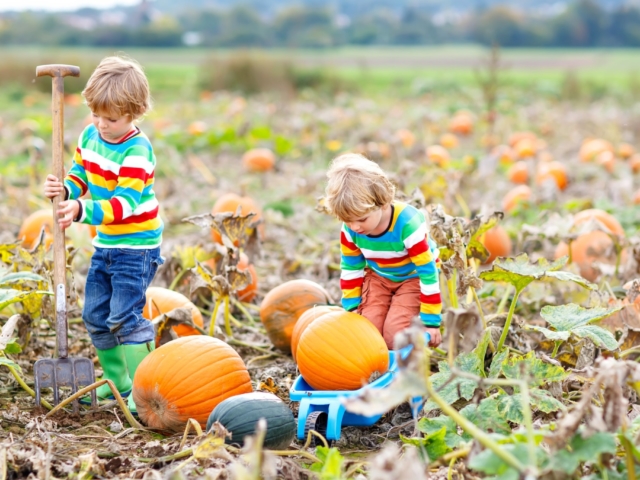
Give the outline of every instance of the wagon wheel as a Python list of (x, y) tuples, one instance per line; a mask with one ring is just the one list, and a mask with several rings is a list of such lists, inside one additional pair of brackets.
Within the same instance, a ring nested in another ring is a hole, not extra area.
[[(307, 438), (310, 430), (314, 430), (325, 438), (329, 446), (331, 446), (333, 440), (326, 439), (328, 418), (327, 412), (322, 411), (312, 411), (307, 417), (304, 430), (304, 438)], [(310, 447), (323, 446), (322, 441), (316, 436), (312, 434)]]

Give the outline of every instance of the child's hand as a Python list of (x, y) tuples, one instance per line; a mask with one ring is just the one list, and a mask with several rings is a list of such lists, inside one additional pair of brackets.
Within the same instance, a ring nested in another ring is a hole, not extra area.
[(426, 327), (425, 330), (430, 335), (430, 339), (429, 346), (433, 347), (437, 347), (441, 343), (442, 339), (441, 333), (439, 328), (438, 327), (434, 327), (432, 328)]
[(59, 179), (50, 173), (46, 178), (44, 185), (44, 193), (46, 197), (51, 199), (59, 195), (64, 193), (64, 187), (62, 183), (58, 180)]
[(59, 218), (58, 222), (60, 226), (63, 230), (69, 227), (77, 216), (79, 212), (80, 206), (78, 200), (67, 200), (59, 203), (59, 207), (58, 212)]

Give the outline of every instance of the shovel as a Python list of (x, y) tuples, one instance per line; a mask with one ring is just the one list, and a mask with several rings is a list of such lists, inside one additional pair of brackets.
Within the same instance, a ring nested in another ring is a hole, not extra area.
[[(94, 365), (90, 359), (81, 357), (68, 357), (66, 293), (66, 254), (64, 233), (58, 223), (58, 207), (61, 200), (61, 194), (53, 198), (53, 244), (56, 321), (56, 337), (58, 358), (37, 360), (34, 367), (36, 402), (39, 406), (41, 399), (41, 389), (52, 388), (54, 396), (54, 405), (60, 403), (59, 387), (70, 387), (72, 395), (80, 388), (90, 385), (95, 382)], [(36, 77), (52, 76), (52, 103), (53, 125), (52, 143), (53, 173), (61, 182), (64, 177), (63, 157), (64, 153), (63, 134), (64, 102), (64, 77), (69, 76), (79, 77), (80, 67), (68, 65), (44, 65), (36, 67)], [(97, 405), (96, 393), (93, 389), (91, 395), (91, 406)], [(74, 411), (78, 411), (78, 402), (74, 400)]]

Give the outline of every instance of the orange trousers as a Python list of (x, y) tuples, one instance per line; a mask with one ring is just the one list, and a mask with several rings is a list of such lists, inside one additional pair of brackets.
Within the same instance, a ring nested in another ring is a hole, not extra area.
[(393, 349), (393, 343), (395, 334), (411, 325), (412, 319), (420, 314), (420, 289), (419, 278), (411, 278), (402, 282), (395, 282), (380, 276), (368, 269), (366, 269), (362, 290), (362, 299), (357, 312), (372, 322), (382, 335), (389, 349)]

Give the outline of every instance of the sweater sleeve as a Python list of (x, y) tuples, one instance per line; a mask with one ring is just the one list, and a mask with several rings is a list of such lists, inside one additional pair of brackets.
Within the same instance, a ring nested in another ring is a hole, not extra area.
[(143, 192), (149, 182), (153, 180), (155, 165), (153, 154), (143, 155), (133, 149), (125, 153), (126, 157), (120, 167), (115, 189), (112, 197), (107, 200), (79, 200), (82, 208), (82, 215), (79, 221), (86, 224), (99, 225), (119, 224), (131, 217), (136, 209), (140, 204)]
[(424, 216), (420, 211), (404, 226), (402, 234), (403, 242), (419, 276), (420, 284), (420, 319), (426, 327), (438, 327), (441, 322), (442, 303), (440, 291), (438, 270), (436, 262), (439, 253), (436, 244), (429, 241)]
[(80, 198), (87, 192), (88, 188), (87, 174), (83, 162), (81, 151), (82, 140), (84, 132), (80, 136), (76, 150), (73, 158), (73, 162), (72, 166), (64, 180), (64, 186), (68, 194), (67, 199), (71, 200)]
[(361, 301), (362, 286), (364, 279), (364, 270), (366, 263), (365, 258), (361, 251), (353, 242), (352, 233), (346, 225), (342, 226), (340, 245), (341, 249), (341, 268), (340, 285), (342, 292), (342, 305), (345, 310), (350, 311), (354, 310), (360, 305)]

